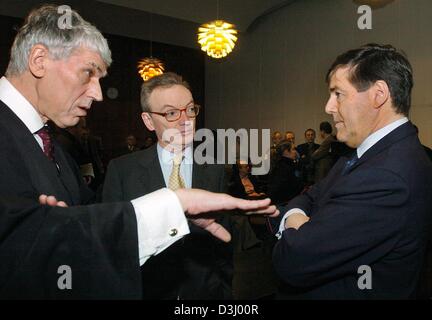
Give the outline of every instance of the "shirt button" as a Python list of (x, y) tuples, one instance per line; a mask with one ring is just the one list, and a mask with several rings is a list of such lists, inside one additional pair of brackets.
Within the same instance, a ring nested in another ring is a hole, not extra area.
[(177, 229), (173, 228), (175, 229), (171, 229), (169, 233), (170, 236), (172, 237), (176, 236), (178, 232)]

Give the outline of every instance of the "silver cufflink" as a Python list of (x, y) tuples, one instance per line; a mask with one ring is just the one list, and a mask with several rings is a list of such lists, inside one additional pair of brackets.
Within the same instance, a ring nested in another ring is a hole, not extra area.
[(172, 237), (177, 235), (178, 231), (177, 229), (171, 229), (169, 233), (170, 236)]

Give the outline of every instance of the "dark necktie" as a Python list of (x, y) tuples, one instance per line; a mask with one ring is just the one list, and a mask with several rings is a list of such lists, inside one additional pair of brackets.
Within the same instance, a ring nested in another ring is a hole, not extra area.
[(46, 156), (52, 161), (54, 161), (53, 150), (53, 146), (51, 137), (48, 129), (47, 126), (45, 126), (35, 133), (42, 139), (43, 143), (43, 151)]
[(354, 154), (346, 161), (345, 166), (342, 173), (344, 175), (350, 171), (353, 166), (357, 163), (359, 159), (357, 155), (357, 151), (354, 151)]

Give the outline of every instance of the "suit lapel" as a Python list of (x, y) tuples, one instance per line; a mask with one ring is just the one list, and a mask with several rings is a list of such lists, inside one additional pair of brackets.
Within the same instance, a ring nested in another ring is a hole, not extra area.
[(360, 159), (342, 176), (342, 173), (349, 156), (342, 156), (334, 166), (325, 179), (319, 182), (319, 189), (323, 192), (317, 197), (320, 201), (315, 208), (318, 208), (329, 200), (332, 195), (333, 186), (340, 183), (344, 183), (344, 179), (348, 179), (351, 172), (377, 155), (395, 143), (411, 135), (415, 134), (415, 130), (411, 123), (409, 122), (402, 125), (391, 132), (366, 151)]
[(62, 200), (71, 203), (71, 199), (68, 193), (58, 176), (58, 172), (55, 164), (46, 157), (32, 134), (18, 117), (2, 102), (0, 102), (0, 117), (1, 123), (11, 135), (11, 141), (16, 147), (22, 156), (23, 162), (31, 177), (31, 184), (39, 194), (55, 195), (58, 200)]
[(349, 172), (353, 171), (354, 169), (380, 153), (387, 148), (408, 136), (416, 134), (415, 130), (413, 126), (410, 121), (408, 121), (391, 132), (366, 151), (356, 164), (352, 166)]
[[(58, 172), (58, 176), (64, 188), (67, 192), (70, 200), (71, 205), (77, 205), (81, 204), (80, 191), (76, 175), (72, 170), (61, 147), (58, 143), (54, 142), (54, 148), (55, 160), (59, 168)], [(81, 176), (77, 177), (81, 179)]]
[(144, 192), (147, 193), (152, 192), (161, 188), (165, 188), (166, 187), (161, 167), (159, 161), (157, 153), (156, 144), (146, 150), (149, 152), (143, 152), (140, 160), (139, 160), (142, 167), (143, 168), (142, 173), (139, 179)]

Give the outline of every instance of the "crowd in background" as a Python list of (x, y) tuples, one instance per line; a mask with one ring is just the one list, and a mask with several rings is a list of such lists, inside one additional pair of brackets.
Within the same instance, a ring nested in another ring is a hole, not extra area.
[(270, 152), (270, 170), (268, 174), (263, 176), (253, 176), (251, 173), (252, 164), (245, 161), (238, 160), (233, 166), (229, 185), (230, 194), (243, 198), (270, 197), (273, 203), (278, 204), (285, 203), (308, 188), (312, 185), (322, 180), (328, 173), (332, 167), (341, 156), (346, 155), (353, 151), (352, 149), (337, 140), (333, 133), (333, 128), (329, 122), (325, 121), (320, 123), (319, 128), (319, 135), (321, 140), (321, 144), (316, 143), (316, 131), (309, 127), (304, 133), (304, 143), (297, 145), (294, 132), (287, 130), (284, 136), (280, 131), (273, 131)]

